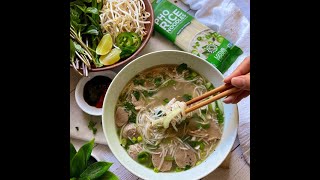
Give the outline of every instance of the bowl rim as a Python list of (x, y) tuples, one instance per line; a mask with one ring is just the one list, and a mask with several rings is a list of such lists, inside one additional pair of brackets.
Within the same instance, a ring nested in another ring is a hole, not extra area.
[[(230, 153), (237, 136), (238, 127), (239, 123), (239, 116), (238, 105), (236, 104), (232, 104), (234, 108), (233, 109), (235, 117), (234, 117), (236, 125), (234, 129), (235, 133), (235, 134), (232, 138), (232, 145), (226, 150), (221, 162), (216, 164), (217, 165), (213, 168), (209, 168), (213, 170), (208, 171), (205, 173), (197, 175), (194, 175), (194, 178), (199, 179), (200, 179), (206, 176), (211, 173), (219, 167)], [(143, 55), (135, 59), (129, 63), (123, 68), (119, 71), (114, 79), (117, 79), (118, 74), (125, 73), (121, 71), (126, 71), (127, 68), (136, 61), (146, 56), (153, 54), (167, 52), (175, 52), (187, 54), (193, 56), (198, 59), (200, 59), (208, 65), (212, 67), (221, 77), (224, 77), (222, 73), (215, 67), (207, 61), (191, 53), (183, 51), (177, 50), (160, 50), (158, 51), (154, 51)], [(119, 162), (128, 170), (132, 173), (140, 178), (145, 179), (143, 178), (147, 178), (141, 175), (143, 174), (136, 173), (134, 169), (133, 169), (125, 163), (122, 159), (117, 156), (119, 155), (113, 152), (116, 152), (113, 146), (109, 146), (113, 143), (110, 143), (111, 139), (108, 138), (104, 121), (104, 113), (102, 113), (102, 124), (103, 132), (110, 150)], [(104, 101), (102, 109), (104, 112), (106, 99), (108, 95), (109, 88), (104, 99)], [(111, 88), (115, 82), (117, 81), (112, 81), (110, 85)], [(211, 155), (206, 158), (208, 159)], [(172, 173), (170, 172), (164, 172), (167, 173)], [(221, 141), (220, 141), (218, 145), (219, 145)], [(177, 173), (179, 172), (175, 172), (173, 173)]]
[(75, 89), (75, 99), (78, 106), (81, 110), (90, 115), (97, 116), (101, 116), (102, 114), (102, 108), (98, 108), (88, 105), (84, 99), (83, 94), (83, 90), (86, 83), (92, 79), (97, 76), (103, 76), (107, 77), (111, 79), (110, 86), (112, 81), (115, 77), (117, 74), (114, 72), (110, 70), (106, 70), (108, 71), (94, 72), (90, 72), (87, 77), (82, 77), (78, 82)]
[[(152, 5), (150, 1), (151, 0), (144, 0), (144, 3), (148, 5), (145, 6), (149, 6), (151, 10), (150, 15), (150, 28), (145, 39), (143, 40), (141, 45), (140, 46), (132, 55), (125, 59), (119, 62), (119, 61), (114, 64), (107, 66), (106, 66), (99, 68), (92, 68), (87, 70), (90, 72), (96, 72), (103, 71), (115, 68), (133, 60), (145, 47), (149, 41), (153, 33), (154, 29), (154, 13)], [(72, 68), (72, 65), (70, 65), (70, 68)]]

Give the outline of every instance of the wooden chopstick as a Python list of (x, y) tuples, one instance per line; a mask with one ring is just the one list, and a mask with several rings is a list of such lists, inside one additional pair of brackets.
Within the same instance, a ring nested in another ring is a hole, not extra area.
[(224, 84), (216, 88), (201, 95), (186, 102), (187, 105), (189, 105), (203, 99), (208, 97), (218, 92), (221, 92), (226, 90), (232, 87), (234, 87), (230, 84)]
[(228, 96), (237, 92), (241, 90), (240, 89), (232, 86), (233, 85), (228, 84), (224, 84), (224, 85), (218, 87), (202, 95), (191, 100), (187, 102), (187, 105), (189, 105), (200, 100), (205, 98), (215, 93), (220, 92), (220, 93), (214, 96), (191, 107), (186, 109), (184, 113), (188, 113), (197, 109), (204, 106), (209, 104), (226, 96)]

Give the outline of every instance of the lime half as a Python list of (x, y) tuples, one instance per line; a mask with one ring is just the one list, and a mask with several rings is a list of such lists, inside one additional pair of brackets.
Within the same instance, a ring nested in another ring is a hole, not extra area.
[(109, 53), (112, 48), (112, 38), (110, 34), (105, 34), (100, 41), (96, 49), (96, 53), (99, 55), (105, 55)]
[(110, 53), (109, 53), (105, 55), (100, 56), (100, 58), (99, 59), (102, 64), (107, 65), (111, 65), (115, 63), (120, 60), (120, 53), (122, 52), (121, 49), (117, 48), (115, 48), (111, 50)]

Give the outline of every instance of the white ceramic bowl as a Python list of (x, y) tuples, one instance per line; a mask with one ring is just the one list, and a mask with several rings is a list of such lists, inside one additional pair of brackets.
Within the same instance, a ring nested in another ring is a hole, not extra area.
[(84, 99), (83, 95), (83, 91), (85, 84), (93, 78), (97, 76), (105, 76), (111, 79), (112, 80), (116, 75), (116, 73), (112, 71), (108, 70), (107, 71), (95, 72), (90, 72), (88, 76), (86, 77), (82, 77), (79, 81), (76, 87), (75, 92), (75, 98), (78, 105), (82, 110), (88, 114), (96, 116), (101, 116), (102, 114), (102, 108), (97, 108), (89, 105)]
[(224, 160), (230, 151), (234, 143), (237, 134), (238, 120), (238, 110), (236, 105), (230, 104), (224, 104), (224, 111), (225, 119), (222, 137), (214, 152), (203, 162), (199, 165), (192, 168), (186, 171), (178, 172), (163, 172), (156, 173), (151, 169), (145, 167), (132, 159), (121, 145), (117, 134), (115, 122), (115, 106), (121, 91), (130, 80), (141, 71), (154, 66), (164, 64), (178, 64), (185, 63), (190, 67), (205, 77), (216, 87), (222, 85), (223, 76), (214, 66), (198, 57), (186, 52), (171, 50), (166, 50), (164, 51), (158, 51), (144, 55), (129, 63), (119, 72), (110, 85), (105, 97), (103, 105), (102, 121), (103, 129), (108, 145), (115, 156), (124, 167), (137, 176), (143, 179), (162, 180), (176, 180), (181, 179), (186, 180), (199, 179), (207, 175), (218, 167)]

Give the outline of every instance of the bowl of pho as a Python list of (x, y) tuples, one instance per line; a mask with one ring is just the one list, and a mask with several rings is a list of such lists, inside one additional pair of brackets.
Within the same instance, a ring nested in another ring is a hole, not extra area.
[(200, 179), (216, 169), (224, 160), (230, 151), (237, 135), (238, 119), (238, 112), (237, 105), (231, 104), (225, 104), (219, 100), (189, 113), (185, 114), (186, 102), (193, 98), (201, 95), (223, 84), (223, 75), (212, 65), (206, 61), (190, 53), (173, 50), (166, 50), (149, 53), (138, 58), (126, 65), (117, 75), (109, 86), (103, 104), (102, 122), (104, 134), (111, 151), (123, 166), (142, 179)]

